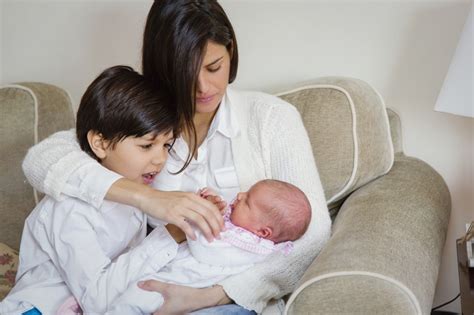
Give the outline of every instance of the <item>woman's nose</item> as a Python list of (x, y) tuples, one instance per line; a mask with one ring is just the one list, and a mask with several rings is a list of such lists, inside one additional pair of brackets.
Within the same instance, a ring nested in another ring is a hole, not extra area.
[(203, 93), (201, 94), (206, 94), (208, 90), (210, 85), (208, 79), (205, 74), (204, 71), (201, 71), (198, 77), (197, 88), (198, 92)]

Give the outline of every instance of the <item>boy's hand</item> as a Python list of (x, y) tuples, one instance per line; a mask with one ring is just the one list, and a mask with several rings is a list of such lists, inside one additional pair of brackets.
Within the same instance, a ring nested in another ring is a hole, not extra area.
[(226, 208), (227, 204), (220, 196), (218, 196), (216, 192), (209, 188), (205, 187), (205, 188), (199, 190), (198, 192), (200, 196), (214, 204), (222, 213), (225, 208)]
[(190, 192), (170, 191), (160, 191), (143, 184), (139, 184), (125, 178), (121, 178), (113, 183), (106, 196), (107, 199), (133, 206), (158, 219), (175, 225), (185, 233), (189, 237), (194, 240), (197, 238), (191, 223), (199, 229), (209, 242), (218, 237), (224, 226), (224, 221), (218, 207), (213, 203), (208, 201), (194, 193)]

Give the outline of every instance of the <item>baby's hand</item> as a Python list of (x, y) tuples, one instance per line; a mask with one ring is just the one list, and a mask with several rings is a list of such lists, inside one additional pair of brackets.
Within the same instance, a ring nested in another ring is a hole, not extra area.
[(221, 212), (226, 208), (227, 204), (220, 196), (218, 196), (216, 192), (209, 188), (206, 187), (199, 190), (198, 193), (202, 198), (204, 198), (209, 201), (216, 205)]

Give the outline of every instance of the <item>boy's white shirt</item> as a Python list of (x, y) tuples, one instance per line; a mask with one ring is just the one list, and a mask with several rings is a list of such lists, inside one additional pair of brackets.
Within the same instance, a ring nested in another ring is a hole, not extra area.
[[(238, 304), (260, 313), (271, 298), (280, 297), (292, 291), (307, 268), (329, 238), (331, 225), (323, 190), (314, 159), (310, 142), (298, 111), (292, 106), (277, 97), (262, 93), (236, 91), (228, 87), (226, 99), (232, 120), (237, 124), (239, 131), (231, 137), (231, 152), (239, 185), (238, 190), (246, 191), (257, 181), (268, 178), (290, 182), (300, 188), (307, 195), (312, 207), (312, 220), (306, 234), (295, 243), (292, 255), (285, 257), (271, 256), (272, 264), (258, 264), (237, 276), (229, 277), (220, 282), (228, 296)], [(32, 186), (57, 199), (64, 198), (64, 194), (76, 196), (99, 208), (107, 191), (113, 183), (111, 172), (102, 167), (79, 148), (74, 131), (63, 131), (55, 134), (29, 150), (23, 165), (24, 172)]]
[(46, 196), (38, 205), (26, 220), (20, 248), (20, 263), (15, 286), (9, 294), (0, 304), (0, 314), (20, 314), (36, 306), (43, 314), (55, 314), (59, 307), (71, 294), (75, 296), (86, 314), (104, 314), (128, 286), (135, 286), (141, 275), (155, 273), (176, 256), (179, 247), (163, 226), (159, 226), (145, 238), (146, 232), (146, 219), (145, 214), (134, 208), (105, 200), (99, 210), (75, 198), (67, 198), (58, 202)]

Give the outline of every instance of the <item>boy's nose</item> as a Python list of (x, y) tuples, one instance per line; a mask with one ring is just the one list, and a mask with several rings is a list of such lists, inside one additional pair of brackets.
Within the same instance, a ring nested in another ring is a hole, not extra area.
[(153, 165), (158, 165), (162, 164), (166, 161), (167, 155), (167, 153), (158, 153), (153, 157), (152, 162)]

